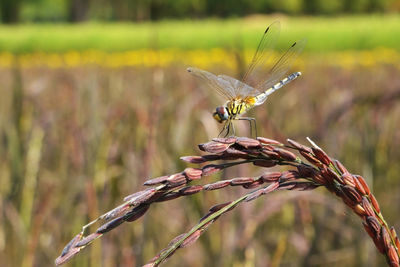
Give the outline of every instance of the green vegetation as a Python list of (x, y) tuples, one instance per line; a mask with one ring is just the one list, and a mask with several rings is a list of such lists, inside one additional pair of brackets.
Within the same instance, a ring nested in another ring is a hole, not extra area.
[(60, 22), (104, 21), (151, 21), (172, 18), (176, 19), (217, 17), (224, 18), (241, 17), (253, 14), (272, 14), (277, 13), (295, 15), (329, 15), (352, 14), (392, 13), (400, 11), (399, 1), (391, 0), (337, 0), (333, 1), (319, 0), (285, 0), (281, 1), (271, 0), (253, 0), (249, 1), (241, 0), (237, 1), (221, 0), (216, 1), (204, 0), (120, 0), (116, 1), (108, 0), (97, 1), (83, 0), (1, 0), (0, 5), (0, 20), (4, 23), (49, 22)]
[(197, 21), (178, 21), (174, 20), (151, 23), (96, 23), (74, 24), (32, 24), (8, 26), (0, 25), (0, 51), (7, 51), (15, 53), (26, 53), (38, 51), (49, 52), (63, 52), (73, 50), (84, 50), (123, 51), (134, 49), (153, 48), (208, 49), (217, 47), (232, 48), (238, 47), (251, 48), (255, 47), (265, 27), (278, 18), (282, 23), (282, 29), (279, 47), (283, 48), (293, 41), (304, 37), (308, 39), (307, 50), (311, 52), (370, 49), (382, 46), (400, 50), (400, 15), (387, 15), (383, 16), (373, 15), (375, 16), (323, 17), (300, 17), (296, 18), (256, 16), (243, 19), (220, 20), (212, 19)]

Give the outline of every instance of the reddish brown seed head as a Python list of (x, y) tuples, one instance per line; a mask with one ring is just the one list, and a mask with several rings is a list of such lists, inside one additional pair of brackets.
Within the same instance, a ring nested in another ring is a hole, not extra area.
[(332, 162), (328, 155), (322, 150), (318, 148), (313, 147), (312, 150), (317, 159), (318, 159), (323, 163), (327, 165), (328, 165)]
[(213, 153), (221, 153), (228, 149), (230, 145), (225, 143), (211, 141), (211, 142), (206, 143), (202, 144), (199, 145), (199, 149), (206, 152)]
[(262, 180), (268, 183), (269, 182), (273, 182), (278, 181), (282, 174), (281, 172), (266, 172), (268, 173), (264, 173), (261, 177)]
[(274, 151), (275, 152), (279, 154), (279, 156), (286, 160), (292, 161), (296, 160), (297, 156), (293, 153), (285, 149), (279, 148), (275, 148)]
[(292, 146), (296, 148), (297, 150), (302, 151), (309, 153), (312, 153), (312, 149), (293, 140), (289, 139), (287, 139), (287, 142)]
[(189, 180), (194, 180), (201, 179), (202, 175), (202, 170), (197, 168), (186, 168), (184, 171), (184, 173)]
[(258, 140), (253, 139), (245, 137), (239, 137), (238, 139), (237, 137), (236, 143), (246, 148), (260, 147), (260, 141)]
[(278, 141), (272, 139), (261, 137), (257, 137), (257, 140), (261, 142), (262, 144), (271, 145), (269, 144), (274, 145), (282, 145), (282, 143)]

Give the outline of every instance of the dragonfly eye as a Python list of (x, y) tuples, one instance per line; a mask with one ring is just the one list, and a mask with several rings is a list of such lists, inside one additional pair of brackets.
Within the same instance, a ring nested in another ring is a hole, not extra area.
[(213, 117), (217, 122), (222, 123), (222, 121), (218, 113), (216, 112), (214, 112), (213, 115)]
[(215, 112), (213, 114), (214, 119), (220, 123), (221, 123), (226, 120), (228, 119), (228, 115), (225, 108), (223, 107), (217, 107)]

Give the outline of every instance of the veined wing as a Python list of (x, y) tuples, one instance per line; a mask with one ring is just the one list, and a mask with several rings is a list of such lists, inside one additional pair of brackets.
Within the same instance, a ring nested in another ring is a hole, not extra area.
[(230, 82), (221, 77), (215, 75), (211, 73), (197, 68), (191, 67), (190, 67), (186, 70), (190, 73), (205, 80), (210, 87), (214, 89), (222, 96), (228, 100), (233, 99), (236, 95), (235, 96), (235, 91)]
[(306, 44), (307, 40), (303, 38), (302, 40), (295, 42), (282, 56), (275, 64), (268, 73), (267, 78), (255, 86), (256, 89), (262, 91), (262, 92), (268, 89), (282, 79), (298, 56), (304, 48)]
[(232, 77), (225, 75), (218, 75), (218, 78), (224, 80), (226, 85), (230, 87), (235, 93), (235, 97), (239, 97), (254, 96), (259, 94), (261, 92), (259, 92), (254, 88)]
[[(267, 55), (269, 54), (266, 52), (273, 50), (276, 44), (280, 34), (280, 21), (275, 21), (266, 29), (259, 43), (255, 54), (254, 55), (249, 67), (244, 75), (242, 79), (243, 84), (248, 84), (254, 79), (253, 74), (257, 74), (258, 70), (264, 65), (268, 58)], [(253, 89), (249, 91), (250, 86), (244, 87), (245, 86), (240, 86), (235, 88), (235, 95), (249, 95), (254, 96), (260, 93), (256, 88), (252, 87)]]

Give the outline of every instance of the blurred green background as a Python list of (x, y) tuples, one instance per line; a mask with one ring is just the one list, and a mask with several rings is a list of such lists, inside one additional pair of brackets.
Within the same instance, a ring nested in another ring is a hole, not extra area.
[(289, 15), (330, 15), (347, 14), (394, 13), (400, 11), (400, 2), (395, 0), (355, 0), (351, 1), (341, 0), (285, 0), (281, 1), (265, 0), (241, 0), (235, 1), (223, 0), (219, 1), (205, 0), (193, 0), (189, 1), (179, 0), (104, 0), (2, 0), (1, 5), (1, 18), (4, 23), (27, 22), (75, 22), (91, 20), (106, 21), (134, 21), (134, 22), (177, 18), (181, 19), (194, 18), (198, 19), (212, 17), (226, 18), (233, 17), (241, 17), (253, 14), (283, 13)]
[[(280, 20), (282, 27), (275, 57), (300, 38), (308, 38), (305, 50), (293, 67), (293, 71), (302, 71), (301, 77), (270, 97), (267, 102), (249, 113), (257, 119), (259, 135), (284, 141), (287, 137), (303, 143), (308, 135), (331, 156), (340, 160), (352, 172), (364, 176), (375, 193), (388, 224), (400, 228), (400, 164), (400, 15), (400, 1), (388, 0), (325, 1), (321, 0), (249, 1), (98, 0), (1, 0), (0, 5), (0, 210), (0, 266), (51, 266), (66, 244), (88, 222), (121, 203), (123, 197), (141, 189), (146, 179), (179, 171), (188, 166), (179, 160), (179, 156), (199, 154), (196, 144), (215, 138), (220, 127), (210, 116), (216, 106), (224, 103), (212, 90), (186, 72), (187, 66), (196, 66), (214, 72), (239, 77), (244, 73), (265, 28), (275, 20)], [(377, 251), (356, 217), (336, 198), (322, 188), (309, 192), (279, 192), (240, 206), (220, 219), (192, 246), (176, 253), (164, 266), (385, 266), (385, 260)], [(78, 254), (67, 266), (140, 266), (152, 258), (175, 236), (188, 230), (212, 205), (236, 199), (245, 193), (245, 189), (235, 187), (201, 194), (154, 205), (141, 220), (119, 227)], [(220, 179), (258, 175), (265, 171), (259, 168), (241, 167), (210, 177), (203, 184)], [(247, 124), (236, 123), (240, 135), (249, 135)]]

